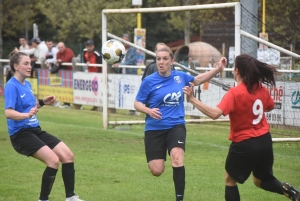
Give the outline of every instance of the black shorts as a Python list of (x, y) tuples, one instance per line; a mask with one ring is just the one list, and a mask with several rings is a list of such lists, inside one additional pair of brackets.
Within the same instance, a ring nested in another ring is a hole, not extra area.
[(264, 135), (256, 138), (252, 138), (239, 142), (232, 142), (230, 146), (228, 155), (226, 161), (225, 169), (232, 179), (241, 184), (245, 182), (252, 172), (255, 177), (261, 180), (268, 180), (274, 178), (272, 169), (274, 160), (272, 145), (272, 140), (269, 132)]
[(23, 155), (30, 156), (31, 156), (35, 153), (41, 148), (46, 145), (51, 149), (52, 149), (60, 142), (61, 142), (59, 139), (45, 131), (42, 131), (40, 127), (35, 127), (37, 128), (30, 128), (22, 129), (16, 133), (11, 136), (10, 137), (10, 138), (12, 145), (17, 152)]
[(170, 129), (162, 130), (154, 130), (146, 131), (144, 141), (145, 145), (145, 149), (147, 161), (148, 162), (155, 159), (162, 159), (166, 160), (166, 150), (170, 155), (170, 151), (175, 147), (179, 147), (185, 150), (186, 136), (186, 129), (184, 124), (180, 124), (182, 125), (177, 125)]

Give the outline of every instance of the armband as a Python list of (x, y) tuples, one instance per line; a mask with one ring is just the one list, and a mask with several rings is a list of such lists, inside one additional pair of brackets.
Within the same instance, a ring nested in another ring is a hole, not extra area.
[(39, 100), (39, 103), (40, 107), (44, 106), (46, 104), (42, 101), (44, 100)]

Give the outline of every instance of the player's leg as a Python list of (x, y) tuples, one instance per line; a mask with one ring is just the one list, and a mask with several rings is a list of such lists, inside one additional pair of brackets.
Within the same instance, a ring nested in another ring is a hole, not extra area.
[(291, 199), (294, 200), (300, 199), (300, 193), (289, 184), (287, 183), (282, 183), (278, 180), (277, 180), (273, 174), (273, 168), (274, 158), (273, 154), (272, 141), (270, 133), (266, 134), (257, 138), (255, 143), (257, 148), (261, 147), (260, 148), (257, 152), (258, 152), (257, 157), (258, 159), (257, 164), (253, 170), (253, 181), (256, 186), (265, 190), (283, 195), (284, 194)]
[(238, 188), (237, 183), (243, 184), (248, 178), (249, 177), (251, 173), (253, 168), (253, 164), (255, 164), (255, 153), (252, 148), (252, 144), (251, 140), (243, 140), (245, 141), (237, 142), (232, 142), (230, 146), (228, 154), (226, 159), (225, 170), (226, 168), (225, 183), (225, 200), (228, 201), (239, 201), (240, 197)]
[(184, 155), (186, 139), (186, 130), (185, 125), (178, 125), (169, 130), (169, 131), (167, 135), (167, 145), (169, 152), (171, 160), (173, 171), (173, 178), (175, 189), (176, 201), (182, 201), (184, 197), (185, 183), (185, 174), (184, 159)]
[(50, 147), (57, 156), (62, 164), (62, 176), (65, 188), (66, 198), (67, 201), (81, 201), (78, 196), (76, 196), (74, 191), (75, 187), (75, 179), (74, 158), (74, 154), (64, 142), (62, 142), (54, 136), (46, 132), (41, 130), (39, 133), (39, 137)]
[(55, 180), (56, 175), (59, 165), (59, 159), (55, 153), (47, 146), (44, 146), (41, 148), (35, 153), (32, 156), (37, 159), (46, 164), (47, 167), (46, 168), (44, 171), (42, 178), (41, 190), (39, 199), (42, 201), (43, 200), (48, 200), (49, 195), (52, 189), (53, 184)]
[(144, 140), (146, 157), (148, 164), (149, 169), (153, 176), (159, 176), (164, 172), (165, 166), (164, 161), (165, 163), (166, 157), (166, 149), (165, 134), (165, 130), (162, 131), (158, 130), (151, 131), (153, 130), (149, 131), (146, 131)]
[(230, 176), (226, 171), (225, 176), (225, 200), (228, 201), (240, 201), (240, 197), (238, 188), (237, 183), (234, 179), (233, 180)]

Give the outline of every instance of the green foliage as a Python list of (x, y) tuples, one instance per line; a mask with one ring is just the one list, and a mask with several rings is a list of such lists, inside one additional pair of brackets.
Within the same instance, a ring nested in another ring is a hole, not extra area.
[[(17, 37), (22, 33), (24, 36), (25, 26), (25, 22), (26, 16), (27, 14), (28, 22), (28, 26), (31, 26), (35, 21), (35, 17), (38, 13), (38, 11), (35, 5), (38, 0), (32, 0), (28, 1), (28, 3), (26, 6), (26, 1), (4, 0), (2, 2), (2, 23), (3, 37)], [(29, 30), (33, 28), (29, 27)]]
[(297, 41), (300, 41), (300, 7), (299, 0), (277, 0), (276, 2), (266, 1), (266, 25), (271, 28), (282, 36), (286, 39), (278, 38), (274, 37), (268, 39), (272, 42), (279, 45), (289, 49), (289, 45), (293, 43), (294, 49)]
[[(169, 157), (166, 162), (166, 170), (159, 178), (152, 176), (148, 169), (144, 153), (143, 136), (143, 125), (133, 125), (130, 130), (119, 131), (114, 129), (102, 130), (102, 113), (85, 110), (71, 110), (48, 106), (45, 106), (39, 110), (38, 117), (42, 128), (63, 140), (71, 149), (75, 155), (76, 183), (76, 193), (83, 199), (89, 201), (96, 200), (113, 201), (150, 201), (154, 200), (163, 201), (175, 200), (172, 170)], [(186, 188), (185, 199), (191, 201), (208, 200), (224, 200), (224, 166), (229, 144), (228, 138), (229, 128), (228, 123), (202, 123), (198, 124), (187, 125), (187, 144), (185, 157), (186, 177)], [(5, 117), (3, 111), (0, 117), (0, 154), (0, 200), (7, 201), (26, 200), (38, 200), (41, 178), (45, 165), (37, 160), (23, 156), (15, 152), (11, 145), (7, 132)], [(278, 178), (291, 183), (300, 190), (300, 180), (294, 176), (299, 174), (300, 162), (299, 158), (300, 150), (298, 143), (287, 145), (279, 143), (274, 145), (274, 153), (275, 157), (274, 172)], [(277, 201), (284, 200), (283, 196), (258, 189), (253, 185), (251, 177), (247, 182), (239, 187), (242, 201), (261, 201), (270, 200)], [(60, 171), (59, 170), (49, 200), (64, 200), (64, 189)], [(4, 100), (0, 97), (0, 107), (3, 108)]]

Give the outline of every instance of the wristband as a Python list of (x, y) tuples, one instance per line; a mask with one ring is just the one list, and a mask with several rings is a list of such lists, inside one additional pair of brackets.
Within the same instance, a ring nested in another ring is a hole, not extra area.
[(39, 103), (40, 107), (44, 106), (46, 104), (42, 101), (44, 100), (39, 100)]

